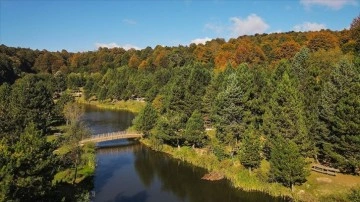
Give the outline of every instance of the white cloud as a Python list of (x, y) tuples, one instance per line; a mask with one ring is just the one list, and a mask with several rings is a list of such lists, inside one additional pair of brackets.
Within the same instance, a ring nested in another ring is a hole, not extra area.
[(263, 19), (255, 14), (251, 14), (245, 19), (243, 19), (236, 17), (229, 18), (232, 24), (230, 27), (233, 36), (250, 35), (258, 33), (264, 33), (269, 27), (269, 25), (264, 22)]
[(119, 44), (112, 42), (114, 43), (107, 43), (109, 44), (103, 43), (95, 43), (96, 48), (101, 48), (99, 47), (108, 48), (124, 48), (126, 50), (133, 49), (131, 48), (138, 50), (142, 49), (138, 47), (130, 44), (121, 45), (117, 45)]
[(133, 25), (137, 24), (138, 23), (134, 20), (130, 19), (123, 19), (122, 22), (126, 24)]
[(200, 44), (204, 44), (208, 41), (211, 41), (212, 39), (208, 37), (204, 37), (206, 38), (198, 38), (191, 41), (191, 43)]
[(280, 33), (284, 32), (280, 29), (272, 31), (268, 32), (270, 33)]
[(308, 22), (304, 22), (304, 23), (297, 25), (296, 25), (293, 27), (294, 31), (318, 31), (322, 29), (326, 29), (326, 25), (324, 24), (314, 23)]
[(309, 9), (311, 6), (316, 5), (324, 6), (328, 7), (332, 9), (338, 10), (345, 6), (346, 5), (357, 5), (357, 4), (356, 0), (300, 0), (300, 3), (305, 6), (305, 8)]
[(130, 44), (127, 44), (120, 46), (126, 50), (133, 49), (138, 50), (142, 49), (140, 47)]

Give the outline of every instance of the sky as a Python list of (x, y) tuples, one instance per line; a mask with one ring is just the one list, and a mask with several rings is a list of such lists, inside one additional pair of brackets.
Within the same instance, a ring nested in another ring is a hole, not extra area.
[(360, 15), (360, 0), (102, 0), (0, 0), (0, 43), (9, 46), (54, 51), (59, 51), (63, 49), (73, 52), (91, 51), (96, 50), (100, 47), (117, 47), (141, 49), (149, 46), (153, 48), (157, 45), (168, 46), (188, 45), (192, 43), (202, 43), (215, 38), (223, 38), (227, 40), (243, 35), (250, 35), (258, 33), (267, 33), (297, 31), (315, 31), (323, 29), (338, 30), (348, 29), (353, 19)]

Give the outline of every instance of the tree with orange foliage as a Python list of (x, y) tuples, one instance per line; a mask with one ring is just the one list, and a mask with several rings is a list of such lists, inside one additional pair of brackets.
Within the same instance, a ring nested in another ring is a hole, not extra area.
[(132, 68), (138, 68), (141, 62), (139, 58), (136, 54), (133, 54), (129, 60), (128, 66)]
[(238, 65), (242, 63), (257, 64), (265, 60), (265, 58), (266, 58), (264, 53), (260, 47), (248, 39), (244, 39), (242, 40), (241, 40), (235, 52), (235, 61)]
[(167, 68), (168, 66), (169, 61), (168, 58), (168, 51), (163, 47), (159, 45), (157, 46), (156, 46), (154, 50), (153, 57), (154, 59), (152, 63), (154, 66), (159, 68), (160, 67)]
[(200, 44), (195, 48), (194, 53), (196, 60), (200, 62), (201, 63), (205, 64), (210, 63), (213, 61), (213, 51), (212, 53), (211, 49), (204, 45)]
[(351, 37), (354, 41), (355, 39), (355, 51), (360, 54), (360, 14), (358, 17), (354, 18), (350, 26)]
[(214, 59), (215, 67), (215, 68), (221, 70), (219, 71), (224, 71), (227, 66), (229, 65), (233, 66), (237, 65), (235, 63), (234, 52), (233, 54), (235, 47), (234, 49), (234, 45), (230, 43), (225, 43), (221, 46), (221, 50), (217, 52)]
[(140, 65), (137, 67), (140, 69), (144, 69), (150, 66), (148, 60), (145, 60), (141, 61)]
[(317, 32), (313, 33), (309, 41), (308, 42), (307, 47), (313, 51), (317, 51), (321, 49), (327, 50), (332, 49), (338, 46), (339, 45), (336, 36), (333, 34), (327, 31), (319, 31), (321, 32)]
[(237, 65), (235, 63), (234, 54), (232, 52), (228, 51), (220, 51), (215, 57), (215, 68), (221, 70), (219, 71), (224, 71), (227, 66), (229, 65), (233, 66)]
[(284, 58), (288, 59), (293, 57), (300, 49), (301, 48), (299, 44), (296, 42), (292, 40), (291, 40), (283, 43), (278, 47), (274, 50), (276, 59), (284, 59)]

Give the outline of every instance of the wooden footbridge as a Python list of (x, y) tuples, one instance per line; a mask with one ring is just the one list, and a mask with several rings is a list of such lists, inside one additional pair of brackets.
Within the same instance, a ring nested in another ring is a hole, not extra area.
[(133, 138), (141, 138), (142, 136), (143, 135), (139, 133), (135, 133), (124, 131), (118, 131), (116, 132), (106, 133), (102, 134), (94, 135), (92, 137), (81, 140), (80, 143), (81, 145), (86, 143), (88, 142), (92, 142), (97, 143), (112, 140), (126, 139)]

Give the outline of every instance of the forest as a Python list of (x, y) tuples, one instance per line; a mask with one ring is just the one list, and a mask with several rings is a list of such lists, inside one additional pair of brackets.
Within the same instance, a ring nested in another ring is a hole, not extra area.
[[(11, 183), (11, 179), (17, 179), (17, 185), (1, 184), (0, 191), (22, 197), (32, 192), (42, 196), (48, 179), (39, 177), (33, 178), (38, 173), (50, 172), (54, 164), (46, 162), (54, 149), (41, 138), (49, 134), (50, 128), (64, 120), (62, 112), (68, 98), (62, 94), (60, 100), (65, 100), (54, 104), (53, 99), (67, 89), (82, 89), (86, 100), (110, 101), (144, 99), (147, 105), (137, 116), (134, 122), (135, 128), (145, 134), (155, 147), (165, 144), (175, 147), (187, 146), (197, 148), (209, 148), (219, 160), (235, 157), (250, 171), (259, 167), (261, 160), (266, 158), (270, 163), (271, 175), (268, 179), (272, 182), (279, 182), (290, 188), (305, 181), (308, 174), (308, 159), (339, 169), (343, 173), (360, 175), (360, 16), (354, 19), (349, 30), (336, 31), (324, 30), (313, 32), (296, 32), (261, 34), (240, 37), (226, 41), (220, 38), (209, 41), (204, 44), (191, 44), (187, 46), (165, 47), (159, 45), (154, 48), (148, 47), (141, 50), (116, 48), (100, 48), (94, 51), (71, 53), (64, 50), (57, 52), (0, 46), (0, 166), (0, 180)], [(37, 156), (30, 173), (24, 174), (24, 170), (31, 166), (26, 163), (33, 153)], [(215, 137), (211, 139), (207, 136), (206, 130), (215, 130)], [(24, 157), (24, 164), (16, 157)]]

